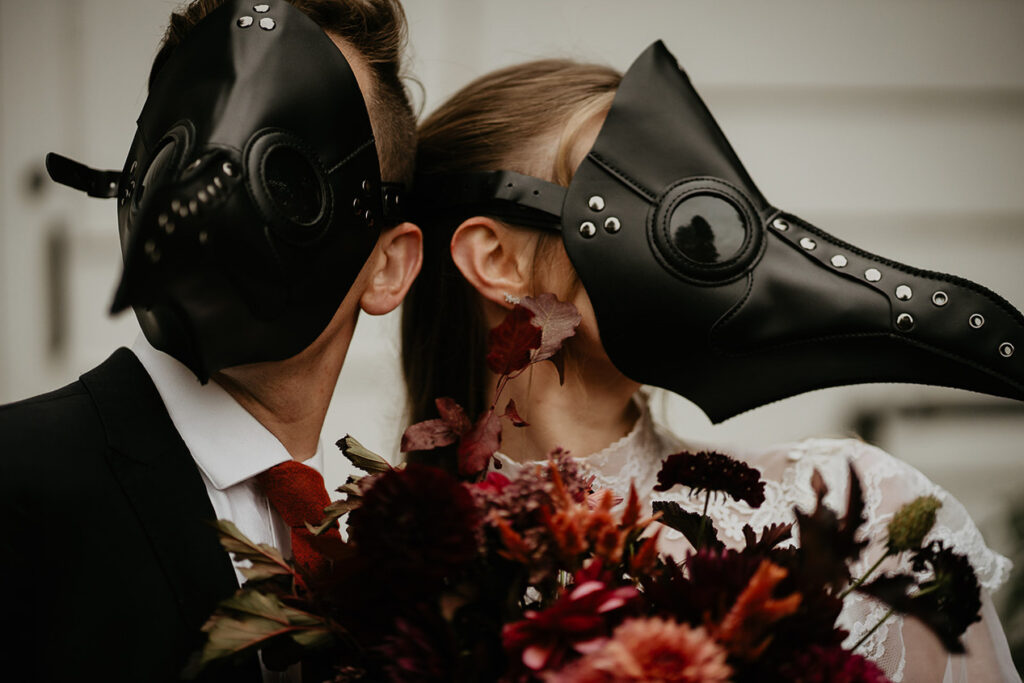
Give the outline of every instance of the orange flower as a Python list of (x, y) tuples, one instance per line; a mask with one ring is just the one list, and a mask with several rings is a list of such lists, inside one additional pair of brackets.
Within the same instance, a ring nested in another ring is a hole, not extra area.
[(703, 628), (695, 628), (669, 620), (654, 617), (642, 619), (629, 619), (619, 626), (602, 646), (593, 648), (584, 657), (570, 665), (545, 677), (546, 683), (622, 683), (646, 681), (662, 681), (668, 683), (725, 683), (733, 673), (726, 662), (727, 652), (713, 640)]
[(793, 613), (800, 607), (801, 595), (795, 592), (784, 598), (776, 599), (771, 597), (776, 587), (788, 574), (787, 570), (764, 559), (734, 604), (719, 625), (708, 625), (716, 640), (724, 645), (731, 654), (748, 660), (757, 658), (771, 642), (771, 634), (767, 632), (773, 623)]

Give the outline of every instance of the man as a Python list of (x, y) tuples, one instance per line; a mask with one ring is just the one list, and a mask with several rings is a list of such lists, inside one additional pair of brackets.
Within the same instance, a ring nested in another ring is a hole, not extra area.
[[(288, 549), (291, 535), (254, 477), (292, 459), (321, 467), (320, 430), (361, 309), (376, 316), (395, 309), (420, 269), (421, 237), (417, 227), (400, 219), (402, 188), (412, 176), (415, 121), (400, 76), (405, 17), (397, 0), (195, 1), (173, 17), (150, 76), (150, 92), (122, 172), (100, 172), (52, 154), (47, 165), (54, 179), (97, 196), (116, 197), (125, 269), (114, 300), (114, 311), (132, 306), (144, 332), (131, 351), (122, 348), (80, 380), (52, 393), (0, 408), (0, 508), (6, 527), (1, 543), (6, 614), (16, 633), (3, 639), (3, 672), (13, 680), (176, 681), (187, 659), (202, 644), (199, 629), (218, 602), (236, 590), (240, 580), (208, 521), (228, 518), (253, 540)], [(257, 678), (254, 662), (238, 679)]]

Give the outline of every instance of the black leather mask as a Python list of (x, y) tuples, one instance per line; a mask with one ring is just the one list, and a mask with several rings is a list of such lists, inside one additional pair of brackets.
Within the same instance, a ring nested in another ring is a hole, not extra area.
[(603, 346), (619, 370), (636, 381), (666, 388), (694, 402), (715, 422), (780, 399), (814, 389), (862, 382), (905, 382), (944, 385), (1024, 400), (1024, 317), (995, 293), (962, 278), (919, 270), (868, 253), (770, 205), (759, 192), (699, 96), (664, 45), (659, 41), (646, 50), (626, 73), (597, 139), (567, 189), (537, 179), (505, 171), (419, 178), (416, 205), (422, 217), (491, 215), (524, 225), (561, 229), (565, 247), (593, 304)]
[(283, 0), (260, 4), (233, 0), (201, 21), (159, 69), (140, 117), (137, 131), (122, 172), (98, 172), (57, 155), (48, 155), (47, 166), (53, 179), (96, 196), (117, 198), (124, 271), (112, 305), (113, 313), (132, 305), (149, 342), (186, 364), (202, 381), (224, 367), (291, 357), (309, 346), (326, 328), (375, 244), (382, 222), (393, 218), (399, 188), (382, 188), (377, 156), (367, 109), (353, 73), (338, 47), (312, 20)]

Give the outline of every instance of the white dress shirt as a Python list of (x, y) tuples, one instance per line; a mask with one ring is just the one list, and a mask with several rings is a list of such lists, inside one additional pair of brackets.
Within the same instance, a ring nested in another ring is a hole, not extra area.
[[(290, 460), (291, 456), (280, 441), (221, 387), (212, 381), (203, 385), (187, 367), (169, 355), (156, 349), (140, 334), (132, 349), (153, 381), (175, 427), (196, 462), (217, 518), (232, 521), (242, 533), (254, 542), (268, 544), (279, 549), (287, 556), (291, 553), (290, 530), (256, 486), (253, 477), (277, 464)], [(304, 463), (323, 473), (324, 449), (320, 441), (316, 454)], [(283, 675), (264, 669), (264, 682), (295, 680), (292, 670)], [(235, 561), (235, 570), (240, 586), (244, 579), (239, 568), (249, 565), (246, 560), (241, 565)]]

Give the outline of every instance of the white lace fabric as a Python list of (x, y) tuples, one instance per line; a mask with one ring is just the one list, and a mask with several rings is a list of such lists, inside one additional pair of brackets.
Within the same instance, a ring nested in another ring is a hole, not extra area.
[[(595, 477), (594, 486), (625, 496), (632, 481), (647, 508), (653, 500), (674, 501), (692, 512), (702, 512), (705, 498), (677, 488), (663, 493), (653, 491), (662, 459), (681, 450), (717, 450), (759, 469), (766, 483), (764, 504), (757, 509), (724, 496), (713, 497), (707, 511), (727, 547), (743, 547), (743, 526), (748, 524), (757, 532), (769, 524), (794, 521), (794, 505), (806, 511), (813, 509), (816, 499), (810, 483), (813, 470), (820, 471), (829, 489), (824, 503), (842, 515), (845, 511), (851, 462), (862, 483), (867, 522), (859, 533), (871, 543), (852, 569), (852, 576), (860, 576), (884, 553), (889, 519), (904, 504), (922, 495), (933, 495), (942, 503), (935, 526), (926, 540), (939, 540), (968, 557), (982, 586), (983, 620), (971, 626), (964, 638), (968, 655), (948, 655), (934, 636), (915, 620), (892, 616), (857, 648), (857, 652), (876, 663), (894, 683), (911, 682), (973, 683), (995, 681), (1020, 681), (989, 594), (1008, 579), (1011, 561), (986, 547), (984, 539), (962, 505), (950, 494), (910, 466), (875, 447), (853, 439), (812, 439), (760, 449), (742, 449), (683, 442), (654, 422), (643, 398), (639, 399), (642, 415), (630, 433), (600, 452), (576, 459)], [(851, 634), (843, 644), (850, 648), (889, 611), (882, 603), (855, 592), (846, 597), (838, 623)], [(661, 551), (681, 560), (692, 547), (677, 530), (663, 529)], [(911, 571), (909, 560), (902, 556), (885, 560), (878, 571)], [(506, 474), (523, 466), (500, 453), (496, 455)]]

